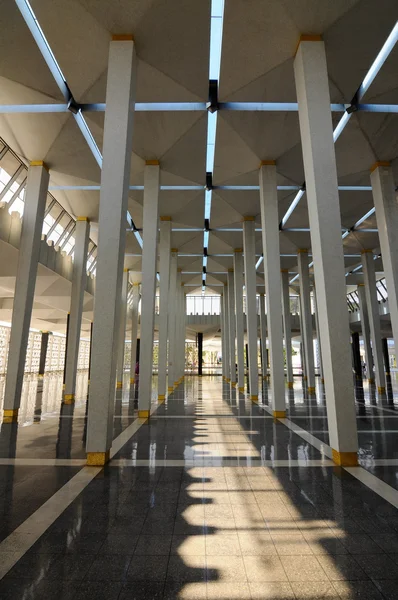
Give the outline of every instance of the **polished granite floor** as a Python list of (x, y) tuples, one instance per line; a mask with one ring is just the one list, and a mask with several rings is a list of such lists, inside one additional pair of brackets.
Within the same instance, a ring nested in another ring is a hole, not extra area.
[[(256, 406), (216, 377), (188, 378), (162, 406), (156, 407), (150, 421), (136, 420), (136, 391), (126, 389), (116, 398), (114, 426), (115, 444), (124, 437), (108, 466), (91, 474), (79, 493), (71, 496), (64, 509), (57, 508), (57, 495), (91, 469), (84, 468), (85, 392), (73, 408), (59, 405), (54, 411), (42, 412), (40, 422), (26, 421), (13, 429), (3, 426), (0, 435), (0, 504), (2, 517), (0, 527), (0, 565), (11, 564), (0, 581), (0, 599), (46, 599), (147, 600), (152, 599), (244, 599), (398, 598), (398, 512), (392, 472), (396, 473), (394, 435), (397, 427), (394, 401), (372, 397), (372, 389), (360, 390), (357, 405), (361, 464), (358, 472), (373, 477), (369, 486), (348, 470), (335, 467), (328, 457), (326, 409), (322, 386), (318, 384), (316, 397), (308, 397), (300, 379), (287, 397), (287, 420), (274, 420), (269, 413), (270, 388), (264, 383), (261, 402)], [(38, 536), (34, 511), (46, 501), (52, 522)], [(26, 535), (13, 536), (13, 547), (4, 550), (14, 528), (33, 520), (32, 529), (25, 527)], [(391, 485), (390, 502), (385, 499), (383, 483)]]

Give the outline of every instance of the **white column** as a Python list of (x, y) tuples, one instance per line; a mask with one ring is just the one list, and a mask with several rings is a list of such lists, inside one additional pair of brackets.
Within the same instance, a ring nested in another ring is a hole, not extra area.
[(260, 329), (261, 351), (262, 375), (263, 379), (266, 379), (268, 374), (267, 353), (267, 323), (265, 303), (265, 297), (264, 293), (260, 293), (259, 300), (260, 298)]
[(288, 270), (281, 270), (282, 284), (282, 298), (283, 316), (284, 334), (286, 358), (287, 376), (287, 384), (288, 388), (293, 388), (293, 377), (292, 354), (291, 324), (290, 302), (289, 285), (289, 275)]
[(246, 310), (247, 332), (248, 347), (249, 373), (250, 397), (252, 401), (258, 402), (258, 389), (257, 340), (257, 314), (256, 291), (256, 274), (255, 265), (256, 261), (255, 252), (255, 225), (253, 216), (244, 217), (243, 226), (244, 258), (245, 283), (246, 293)]
[(171, 216), (160, 216), (159, 260), (160, 285), (159, 286), (159, 319), (158, 336), (159, 340), (158, 353), (158, 401), (162, 402), (166, 399), (167, 383), (167, 356), (168, 334), (168, 312), (170, 273), (171, 229)]
[(364, 343), (366, 370), (369, 384), (374, 384), (374, 368), (373, 355), (372, 351), (368, 309), (366, 299), (365, 288), (364, 284), (359, 284), (357, 288), (358, 293), (362, 335)]
[(234, 283), (235, 305), (236, 329), (237, 358), (238, 370), (238, 388), (240, 392), (244, 392), (244, 375), (245, 371), (244, 358), (244, 324), (243, 301), (243, 263), (242, 248), (236, 248), (234, 251)]
[(315, 284), (313, 287), (314, 310), (315, 312), (316, 332), (317, 336), (318, 354), (319, 360), (319, 374), (322, 385), (324, 382), (323, 364), (322, 357), (322, 350), (320, 338), (319, 320), (319, 316), (317, 298)]
[(130, 384), (134, 384), (135, 380), (135, 371), (137, 359), (137, 346), (138, 324), (138, 317), (139, 319), (138, 309), (140, 296), (139, 289), (139, 283), (133, 283), (131, 311), (131, 352), (130, 375)]
[(75, 239), (72, 282), (70, 312), (66, 354), (65, 390), (64, 397), (64, 404), (73, 403), (75, 399), (76, 379), (77, 373), (82, 317), (84, 298), (87, 276), (87, 257), (90, 225), (87, 217), (77, 217), (75, 233)]
[(307, 379), (306, 372), (305, 348), (304, 337), (303, 314), (301, 293), (299, 293), (298, 299), (299, 303), (299, 312), (300, 334), (301, 338), (300, 351), (300, 359), (303, 379), (305, 380)]
[(229, 335), (230, 368), (230, 377), (231, 383), (234, 387), (236, 384), (236, 330), (235, 311), (234, 288), (234, 273), (232, 268), (228, 272), (228, 297)]
[(225, 356), (225, 370), (226, 374), (225, 377), (228, 384), (230, 381), (230, 367), (231, 363), (230, 354), (229, 324), (228, 295), (228, 289), (227, 284), (224, 285), (223, 300), (223, 322), (224, 328), (222, 331), (222, 335), (224, 336)]
[(300, 41), (294, 65), (304, 166), (315, 277), (319, 305), (322, 309), (319, 314), (321, 340), (325, 378), (325, 386), (330, 442), (334, 462), (343, 465), (357, 465), (357, 434), (351, 352), (349, 337), (349, 320), (346, 301), (346, 288), (336, 165), (330, 104), (329, 86), (324, 45), (323, 41)]
[(222, 376), (225, 381), (227, 377), (226, 351), (225, 332), (225, 308), (224, 293), (222, 293), (220, 299), (220, 322), (221, 334), (222, 356)]
[(185, 377), (185, 349), (186, 327), (186, 298), (184, 288), (184, 284), (181, 280), (181, 383)]
[(117, 389), (122, 389), (123, 385), (125, 354), (126, 325), (127, 313), (127, 302), (129, 278), (129, 274), (128, 269), (124, 269), (122, 281), (122, 288), (120, 300), (120, 312), (118, 336), (117, 370), (116, 385)]
[(117, 356), (118, 326), (120, 315), (120, 302), (125, 246), (127, 205), (132, 146), (135, 91), (135, 51), (133, 39), (120, 41), (115, 38), (110, 44), (108, 67), (104, 132), (99, 215), (99, 233), (93, 337), (93, 351), (88, 414), (87, 447), (87, 456), (88, 464), (101, 465), (108, 461), (113, 434), (113, 422)]
[(385, 162), (378, 162), (372, 167), (371, 174), (371, 182), (378, 229), (379, 240), (382, 256), (384, 274), (386, 279), (390, 316), (392, 329), (394, 340), (394, 350), (397, 362), (398, 364), (398, 250), (398, 210), (393, 173), (390, 164)]
[(259, 174), (260, 190), (260, 202), (262, 229), (262, 240), (264, 260), (264, 268), (267, 308), (267, 322), (270, 356), (271, 391), (274, 416), (279, 417), (284, 417), (286, 413), (284, 373), (283, 340), (281, 292), (280, 255), (278, 201), (277, 192), (276, 169), (275, 163), (262, 163)]
[(171, 393), (174, 389), (176, 362), (176, 313), (177, 291), (177, 270), (178, 248), (171, 248), (170, 273), (169, 298), (168, 310), (169, 308), (168, 319), (169, 351), (168, 354), (168, 392)]
[(176, 349), (175, 360), (174, 381), (174, 385), (175, 389), (180, 383), (181, 377), (181, 344), (182, 330), (181, 311), (182, 307), (181, 288), (181, 268), (177, 268), (177, 273), (176, 300)]
[(157, 255), (157, 248), (159, 221), (159, 199), (160, 169), (158, 161), (147, 161), (145, 168), (144, 175), (143, 222), (142, 280), (141, 289), (142, 298), (141, 307), (141, 331), (140, 354), (139, 401), (138, 416), (144, 418), (149, 418), (151, 405), (152, 389), (154, 330), (156, 285)]
[(385, 393), (386, 384), (383, 357), (380, 322), (379, 306), (377, 296), (375, 269), (373, 254), (371, 250), (364, 250), (362, 253), (362, 262), (364, 277), (366, 303), (368, 311), (369, 322), (375, 370), (375, 376), (377, 388), (379, 393)]
[(298, 249), (298, 265), (300, 285), (300, 290), (302, 313), (303, 331), (305, 351), (306, 370), (307, 384), (309, 393), (315, 393), (315, 376), (314, 361), (313, 338), (313, 329), (311, 308), (310, 281), (308, 264), (308, 253), (307, 249)]
[(46, 165), (41, 161), (30, 162), (25, 197), (25, 202), (18, 259), (18, 263), (14, 296), (12, 319), (5, 389), (3, 422), (12, 422), (17, 421), (20, 404), (31, 316), (33, 305), (42, 228), (48, 188), (49, 176)]

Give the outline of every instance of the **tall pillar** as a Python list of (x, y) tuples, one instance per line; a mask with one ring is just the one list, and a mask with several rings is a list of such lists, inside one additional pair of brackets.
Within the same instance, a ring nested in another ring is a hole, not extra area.
[(234, 251), (234, 284), (235, 306), (236, 328), (237, 364), (238, 364), (238, 390), (243, 393), (244, 390), (244, 375), (245, 371), (244, 358), (244, 323), (243, 300), (243, 263), (242, 248), (236, 248)]
[(46, 362), (47, 352), (49, 337), (49, 332), (45, 331), (44, 331), (42, 332), (41, 333), (41, 343), (39, 363), (39, 371), (38, 373), (39, 377), (43, 377), (45, 373), (45, 366)]
[(168, 364), (168, 392), (171, 393), (174, 388), (176, 361), (176, 313), (177, 291), (177, 258), (178, 249), (172, 247), (171, 251), (170, 270), (170, 275), (168, 313), (168, 329), (169, 341)]
[(300, 279), (300, 292), (302, 312), (303, 331), (305, 351), (306, 374), (307, 378), (308, 392), (315, 393), (315, 375), (314, 362), (313, 339), (313, 332), (311, 306), (310, 287), (310, 281), (308, 263), (308, 253), (307, 249), (298, 249), (298, 267)]
[(389, 356), (388, 339), (386, 338), (382, 338), (382, 345), (384, 362), (385, 368), (385, 372), (387, 376), (390, 376), (390, 363)]
[(329, 87), (324, 44), (319, 37), (319, 41), (300, 41), (294, 64), (305, 175), (315, 280), (319, 303), (322, 307), (319, 321), (325, 379), (325, 386), (330, 442), (333, 458), (336, 463), (344, 466), (357, 464), (357, 435), (356, 418), (349, 338), (349, 321), (346, 300), (346, 289), (337, 176), (330, 103)]
[(373, 254), (371, 250), (362, 250), (362, 263), (364, 275), (365, 291), (366, 302), (368, 310), (369, 321), (374, 362), (376, 383), (379, 393), (385, 393), (386, 382), (385, 377), (383, 361), (383, 354), (381, 336), (379, 306), (377, 296), (375, 269)]
[(139, 417), (149, 418), (150, 414), (152, 389), (154, 330), (156, 285), (157, 253), (157, 244), (159, 221), (159, 197), (160, 169), (158, 161), (147, 161), (144, 173), (143, 227), (142, 275), (141, 332), (139, 395)]
[(5, 389), (3, 423), (17, 422), (20, 404), (29, 331), (34, 295), (40, 249), (41, 235), (49, 181), (49, 175), (46, 165), (41, 161), (32, 161), (29, 168), (25, 196), (25, 203), (19, 252), (14, 298)]
[(137, 360), (137, 346), (138, 324), (138, 317), (139, 319), (138, 309), (140, 296), (139, 289), (139, 283), (133, 283), (132, 296), (131, 303), (131, 343), (130, 376), (130, 384), (134, 384), (135, 380), (135, 372)]
[(268, 374), (268, 366), (267, 343), (267, 325), (265, 303), (265, 295), (261, 292), (259, 296), (260, 302), (260, 330), (261, 352), (261, 357), (262, 375), (263, 379), (266, 379)]
[(287, 376), (287, 384), (288, 388), (293, 388), (293, 377), (292, 354), (291, 324), (290, 302), (289, 287), (289, 275), (288, 270), (281, 270), (282, 284), (282, 296), (283, 318), (284, 334), (286, 358)]
[(228, 271), (228, 311), (229, 321), (228, 325), (229, 335), (230, 364), (230, 378), (232, 386), (236, 386), (236, 331), (235, 310), (234, 287), (234, 274), (233, 269)]
[(69, 328), (67, 340), (66, 357), (65, 385), (64, 400), (65, 404), (73, 403), (75, 399), (76, 381), (78, 361), (84, 297), (87, 275), (87, 256), (89, 236), (89, 222), (87, 217), (77, 217), (75, 232), (75, 240), (73, 270), (69, 324)]
[(369, 320), (369, 314), (366, 299), (365, 288), (364, 284), (358, 284), (357, 290), (359, 299), (359, 304), (361, 323), (362, 335), (364, 343), (365, 354), (366, 370), (369, 384), (374, 384), (374, 364), (371, 343), (371, 338)]
[(230, 367), (231, 363), (230, 356), (230, 350), (229, 327), (229, 321), (228, 298), (228, 288), (226, 284), (224, 285), (223, 302), (223, 322), (224, 328), (221, 334), (224, 336), (225, 356), (225, 370), (226, 374), (225, 377), (228, 384), (230, 381)]
[(353, 362), (356, 379), (362, 381), (362, 371), (360, 355), (359, 332), (354, 332), (351, 336), (352, 340), (352, 344)]
[(220, 320), (221, 340), (221, 344), (222, 366), (222, 379), (226, 379), (225, 353), (225, 347), (224, 324), (224, 296), (223, 292), (220, 296)]
[(181, 383), (184, 378), (185, 368), (185, 315), (186, 309), (185, 304), (184, 285), (182, 281), (181, 268), (177, 269), (177, 301), (176, 305), (177, 309), (176, 316), (176, 365), (174, 386), (176, 387)]
[(66, 322), (66, 327), (65, 348), (64, 362), (63, 377), (63, 390), (65, 390), (66, 376), (67, 356), (68, 346), (69, 334), (70, 316), (70, 312), (68, 312)]
[(249, 371), (250, 399), (255, 402), (258, 402), (258, 379), (257, 336), (257, 314), (256, 291), (256, 272), (255, 265), (256, 261), (255, 252), (255, 225), (253, 216), (244, 217), (243, 226), (244, 258), (245, 283), (246, 293), (246, 313), (247, 331), (248, 349)]
[(106, 97), (106, 108), (103, 141), (103, 162), (101, 176), (99, 219), (99, 236), (97, 260), (96, 295), (94, 314), (92, 370), (90, 386), (87, 437), (87, 460), (89, 465), (102, 465), (108, 461), (113, 434), (113, 422), (118, 340), (118, 327), (120, 316), (120, 302), (124, 261), (126, 230), (126, 220), (132, 146), (135, 91), (135, 54), (134, 41), (126, 36), (115, 36), (110, 43)]
[(319, 320), (319, 316), (317, 298), (315, 284), (313, 288), (314, 309), (315, 315), (316, 331), (318, 348), (319, 368), (319, 375), (322, 383), (324, 383), (323, 363), (322, 360), (322, 351), (320, 339)]
[(378, 229), (379, 241), (382, 255), (384, 275), (385, 275), (388, 293), (388, 299), (391, 322), (394, 340), (395, 354), (398, 364), (398, 262), (397, 258), (398, 254), (398, 209), (396, 199), (395, 184), (392, 169), (389, 163), (383, 162), (378, 162), (372, 168), (370, 176)]
[(159, 318), (158, 337), (159, 341), (158, 358), (158, 401), (162, 402), (166, 399), (167, 383), (167, 357), (168, 335), (168, 304), (170, 276), (171, 226), (171, 216), (160, 216), (159, 262), (160, 281), (159, 290)]
[(127, 316), (127, 303), (129, 279), (129, 273), (128, 269), (124, 269), (123, 273), (121, 297), (119, 301), (120, 303), (120, 313), (118, 335), (117, 371), (116, 382), (117, 389), (122, 389), (123, 385), (125, 355), (126, 324)]
[(273, 411), (274, 417), (285, 417), (286, 411), (284, 373), (283, 340), (281, 296), (281, 289), (279, 227), (276, 169), (275, 162), (262, 162), (259, 175), (260, 189), (260, 204), (262, 228), (262, 240), (264, 260), (264, 268), (267, 308), (267, 323), (270, 357), (270, 372), (272, 385), (271, 390)]
[(202, 372), (203, 352), (203, 333), (199, 331), (197, 339), (198, 345), (198, 376), (202, 377)]

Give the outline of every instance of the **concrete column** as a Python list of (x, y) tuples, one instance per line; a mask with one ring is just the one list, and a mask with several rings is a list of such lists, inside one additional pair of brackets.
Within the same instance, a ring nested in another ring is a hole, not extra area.
[(222, 335), (224, 336), (225, 354), (225, 374), (226, 382), (229, 383), (231, 378), (230, 369), (231, 362), (230, 355), (230, 349), (229, 326), (228, 293), (228, 289), (227, 285), (224, 285), (223, 302), (223, 324), (224, 328), (222, 331)]
[(308, 264), (308, 253), (307, 249), (298, 249), (298, 265), (300, 284), (300, 290), (302, 313), (303, 330), (305, 350), (306, 373), (308, 389), (308, 393), (315, 393), (315, 376), (314, 361), (313, 338), (313, 331), (311, 307), (310, 286), (310, 281)]
[(305, 349), (304, 339), (304, 335), (303, 330), (304, 332), (303, 319), (303, 313), (301, 297), (300, 293), (298, 297), (299, 305), (299, 312), (300, 334), (301, 338), (300, 349), (300, 359), (302, 371), (302, 376), (305, 381), (307, 380), (306, 373)]
[(126, 324), (127, 316), (127, 303), (129, 279), (129, 274), (128, 269), (124, 269), (122, 281), (122, 288), (120, 300), (120, 314), (118, 332), (118, 342), (117, 365), (117, 370), (116, 385), (117, 389), (122, 389), (123, 385), (125, 355)]
[(248, 349), (249, 371), (250, 399), (255, 402), (258, 402), (258, 378), (257, 349), (257, 315), (256, 292), (256, 274), (255, 265), (256, 261), (255, 252), (255, 225), (253, 216), (244, 217), (243, 226), (244, 258), (245, 283), (246, 293), (246, 313), (247, 331)]
[(70, 316), (70, 312), (68, 312), (66, 322), (66, 329), (65, 350), (64, 360), (63, 377), (63, 390), (65, 390), (66, 376), (67, 356), (68, 346), (69, 334)]
[(267, 323), (265, 303), (265, 295), (260, 293), (260, 329), (261, 351), (262, 377), (266, 380), (268, 373), (268, 366), (267, 343)]
[(94, 311), (93, 350), (89, 403), (87, 438), (87, 459), (89, 465), (102, 465), (108, 461), (113, 434), (113, 422), (118, 340), (118, 327), (120, 316), (120, 302), (124, 261), (126, 230), (126, 220), (132, 146), (135, 91), (135, 50), (133, 40), (115, 36), (110, 45), (107, 80), (105, 120), (103, 142), (103, 163), (102, 167), (99, 215), (99, 236), (97, 260), (96, 297)]
[(300, 41), (294, 64), (296, 86), (308, 205), (312, 252), (314, 261), (315, 281), (319, 303), (322, 307), (319, 320), (325, 379), (325, 388), (330, 442), (333, 458), (336, 463), (344, 466), (357, 464), (357, 431), (349, 336), (349, 320), (346, 301), (346, 289), (340, 213), (333, 131), (330, 107), (329, 85), (324, 44), (320, 41)]
[(38, 262), (40, 250), (41, 235), (49, 181), (49, 175), (46, 165), (41, 161), (30, 162), (25, 195), (25, 203), (19, 251), (12, 317), (12, 321), (5, 388), (3, 423), (17, 422), (20, 404), (30, 323), (33, 304)]
[(228, 311), (229, 321), (228, 325), (229, 335), (230, 364), (230, 378), (232, 386), (236, 386), (236, 324), (235, 309), (234, 286), (234, 274), (233, 269), (228, 271)]
[(138, 310), (139, 302), (140, 298), (139, 283), (133, 283), (132, 295), (131, 302), (131, 346), (130, 353), (131, 351), (130, 366), (130, 384), (135, 384), (135, 371), (137, 359), (137, 345), (138, 325), (139, 315)]
[(176, 353), (176, 313), (177, 291), (177, 260), (178, 248), (171, 248), (170, 275), (168, 313), (168, 328), (169, 342), (168, 365), (168, 392), (170, 393), (174, 390)]
[(198, 332), (197, 343), (198, 341), (198, 376), (202, 377), (202, 371), (203, 351), (203, 334), (202, 332)]
[(221, 344), (222, 366), (222, 379), (226, 379), (225, 356), (225, 341), (224, 330), (225, 332), (224, 323), (224, 296), (222, 293), (220, 296), (220, 320), (221, 340)]
[(355, 332), (351, 334), (352, 341), (351, 343), (352, 345), (353, 363), (356, 379), (362, 383), (362, 369), (360, 355), (359, 332)]
[(259, 174), (260, 192), (260, 204), (262, 228), (262, 238), (267, 309), (267, 323), (270, 357), (270, 372), (272, 384), (271, 388), (273, 412), (275, 417), (285, 417), (286, 411), (284, 373), (283, 340), (281, 294), (279, 227), (278, 201), (277, 192), (276, 167), (274, 162), (266, 162), (261, 165)]
[(185, 349), (186, 327), (186, 296), (184, 290), (184, 284), (181, 280), (181, 383), (185, 377)]
[(181, 287), (182, 289), (181, 280), (181, 268), (177, 268), (177, 286), (176, 290), (177, 294), (176, 301), (176, 357), (175, 361), (176, 363), (174, 375), (174, 385), (175, 389), (181, 382), (182, 372), (181, 364), (182, 364), (182, 301)]
[(159, 290), (159, 332), (158, 336), (159, 340), (158, 363), (158, 401), (162, 402), (166, 399), (167, 383), (167, 356), (168, 334), (168, 312), (169, 308), (168, 304), (170, 276), (171, 226), (171, 216), (160, 216), (159, 262), (160, 281)]
[(43, 377), (45, 373), (45, 368), (47, 352), (49, 337), (49, 332), (45, 331), (41, 332), (41, 346), (40, 350), (39, 369), (39, 374), (38, 372), (39, 377)]
[(87, 217), (77, 217), (75, 233), (75, 241), (70, 311), (68, 335), (67, 339), (65, 381), (64, 404), (74, 403), (75, 397), (76, 381), (78, 362), (81, 329), (84, 298), (87, 276), (87, 257), (90, 225)]
[(291, 323), (290, 303), (289, 286), (289, 277), (288, 270), (281, 270), (282, 284), (282, 297), (283, 317), (284, 335), (286, 356), (287, 378), (287, 384), (288, 388), (293, 388), (293, 378), (292, 355)]
[(156, 285), (157, 253), (157, 246), (159, 222), (159, 199), (160, 169), (158, 161), (147, 161), (144, 173), (143, 225), (142, 277), (141, 292), (142, 296), (141, 311), (141, 333), (139, 393), (139, 405), (138, 416), (144, 418), (149, 418), (150, 414), (152, 389), (154, 330)]
[(378, 162), (372, 167), (371, 174), (371, 182), (378, 229), (379, 240), (382, 256), (384, 274), (386, 279), (390, 316), (394, 341), (396, 361), (398, 365), (398, 248), (398, 208), (396, 199), (395, 184), (392, 169), (389, 163), (383, 162)]
[(314, 305), (315, 315), (316, 329), (318, 349), (319, 365), (319, 373), (322, 385), (324, 382), (323, 364), (322, 359), (322, 351), (320, 337), (319, 320), (319, 316), (316, 289), (314, 285), (313, 289), (313, 293)]
[(365, 354), (366, 370), (369, 384), (374, 384), (374, 364), (372, 351), (368, 309), (366, 299), (365, 288), (364, 284), (359, 284), (357, 289), (359, 300), (359, 304), (361, 323), (362, 335), (364, 343)]
[(383, 360), (383, 354), (381, 336), (379, 306), (377, 296), (375, 269), (373, 254), (371, 250), (364, 250), (362, 253), (362, 263), (364, 275), (365, 291), (366, 302), (368, 310), (369, 321), (374, 362), (376, 383), (379, 393), (385, 393), (386, 384)]
[(384, 362), (385, 368), (385, 372), (387, 376), (390, 376), (390, 365), (389, 354), (388, 339), (386, 338), (382, 338), (382, 345)]
[(237, 359), (238, 369), (238, 388), (240, 392), (244, 392), (244, 375), (245, 371), (244, 358), (244, 324), (243, 301), (243, 263), (242, 248), (236, 248), (234, 251), (234, 284), (235, 306), (236, 328)]

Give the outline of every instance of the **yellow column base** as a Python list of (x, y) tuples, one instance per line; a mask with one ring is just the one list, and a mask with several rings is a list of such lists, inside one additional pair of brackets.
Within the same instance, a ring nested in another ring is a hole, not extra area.
[(287, 386), (289, 389), (293, 389), (294, 385), (293, 382), (287, 382)]
[(236, 385), (236, 382), (231, 382), (231, 386), (234, 387), (236, 387), (237, 383)]
[(340, 466), (358, 466), (358, 457), (357, 452), (340, 452), (332, 448), (332, 458), (333, 462)]
[(377, 389), (379, 394), (385, 394), (386, 390), (385, 387), (378, 387)]
[(158, 401), (159, 403), (163, 403), (165, 400), (165, 395), (158, 395)]
[(118, 389), (122, 389), (123, 385), (123, 382), (119, 382), (119, 380), (116, 385), (117, 390)]
[(18, 413), (19, 409), (4, 409), (3, 416), (3, 423), (12, 423), (17, 422), (18, 418)]
[(321, 383), (324, 384), (325, 382), (324, 378), (321, 378)]
[(138, 418), (142, 418), (149, 419), (150, 415), (150, 411), (148, 410), (138, 410)]
[(69, 405), (74, 403), (75, 401), (75, 395), (73, 394), (65, 394), (64, 397), (64, 404), (65, 404)]
[(240, 387), (238, 388), (239, 392), (242, 392), (243, 394), (244, 390), (244, 387)]
[(303, 376), (303, 379), (306, 380), (307, 380), (307, 376)]
[(369, 384), (374, 384), (375, 382), (373, 378), (369, 378), (368, 381)]
[(110, 456), (110, 452), (109, 450), (105, 452), (88, 452), (87, 455), (87, 466), (104, 466), (109, 460)]
[(226, 381), (228, 383), (232, 382), (231, 381), (230, 378), (227, 378)]
[(308, 387), (308, 393), (315, 393), (315, 387)]
[(257, 403), (258, 401), (258, 395), (251, 395), (250, 397), (251, 401)]
[(130, 380), (130, 384), (134, 384), (135, 380), (136, 379), (132, 378)]
[(273, 411), (273, 414), (274, 418), (285, 418), (286, 416), (286, 411)]
[(171, 393), (173, 392), (174, 388), (175, 387), (169, 386), (168, 388), (168, 392)]

